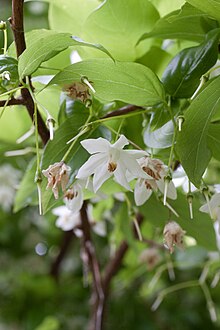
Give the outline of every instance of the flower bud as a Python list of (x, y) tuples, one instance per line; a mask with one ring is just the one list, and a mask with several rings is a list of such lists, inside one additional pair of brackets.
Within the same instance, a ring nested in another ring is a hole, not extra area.
[(1, 74), (2, 80), (5, 80), (10, 81), (10, 79), (11, 75), (9, 71), (5, 71)]
[(7, 26), (6, 22), (1, 20), (0, 23), (0, 30), (6, 30)]
[(178, 116), (177, 119), (178, 130), (181, 131), (182, 127), (183, 122), (184, 124), (185, 118), (183, 116)]

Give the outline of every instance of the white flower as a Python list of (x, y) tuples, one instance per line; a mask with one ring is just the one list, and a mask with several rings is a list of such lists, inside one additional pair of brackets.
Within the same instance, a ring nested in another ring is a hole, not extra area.
[[(79, 211), (75, 212), (74, 212), (70, 210), (65, 206), (62, 206), (52, 209), (52, 213), (58, 217), (56, 221), (56, 226), (64, 231), (68, 231), (73, 230), (75, 235), (78, 237), (82, 237), (82, 230), (80, 229), (81, 221), (81, 216)], [(89, 204), (87, 210), (88, 217), (91, 227), (96, 234), (100, 236), (105, 236), (106, 234), (106, 227), (104, 222), (100, 221), (96, 222), (97, 221), (92, 220), (92, 214), (93, 208), (91, 204)]]
[(136, 177), (140, 176), (142, 171), (137, 161), (137, 159), (147, 154), (146, 152), (137, 150), (123, 150), (124, 146), (129, 144), (129, 143), (125, 136), (121, 135), (119, 139), (113, 144), (103, 138), (93, 139), (87, 139), (81, 142), (82, 146), (92, 155), (87, 161), (80, 169), (76, 177), (80, 179), (85, 179), (94, 173), (93, 181), (94, 193), (98, 190), (106, 180), (112, 176), (114, 176), (115, 181), (127, 189), (131, 191), (126, 174), (127, 171)]
[(65, 231), (68, 231), (73, 229), (79, 225), (80, 225), (80, 214), (81, 213), (77, 212), (74, 213), (65, 206), (61, 206), (52, 210), (52, 212), (53, 214), (58, 216), (57, 220), (56, 221), (56, 225), (59, 229), (60, 228)]
[(82, 186), (78, 183), (80, 182), (75, 182), (66, 192), (64, 195), (64, 201), (68, 209), (75, 213), (76, 212), (77, 212), (81, 209), (83, 202), (83, 193)]
[[(219, 234), (217, 235), (220, 235), (220, 193), (215, 193), (211, 198), (209, 202), (200, 207), (200, 211), (205, 213), (209, 213), (212, 219), (215, 220), (218, 224), (218, 231), (215, 232)], [(219, 239), (218, 236), (217, 238)]]
[(16, 191), (16, 187), (18, 184), (20, 176), (21, 173), (10, 165), (11, 164), (5, 164), (0, 167), (0, 205), (5, 212), (11, 211), (10, 210), (14, 202), (14, 198)]
[[(153, 191), (157, 191), (159, 189), (164, 195), (165, 187), (165, 183), (164, 179), (167, 173), (167, 167), (158, 159), (153, 159), (149, 157), (144, 157), (138, 160), (138, 161), (143, 171), (143, 175), (137, 180), (134, 191), (134, 196), (136, 205), (139, 206), (145, 203), (150, 197)], [(176, 199), (177, 195), (176, 193), (176, 189), (172, 181), (169, 181), (167, 189), (167, 197), (172, 199)], [(149, 177), (149, 179), (144, 177), (146, 173)]]
[(209, 206), (208, 203), (207, 203), (200, 207), (199, 211), (206, 213), (210, 213), (210, 209), (214, 220), (220, 219), (220, 193), (215, 193), (211, 198), (209, 202)]

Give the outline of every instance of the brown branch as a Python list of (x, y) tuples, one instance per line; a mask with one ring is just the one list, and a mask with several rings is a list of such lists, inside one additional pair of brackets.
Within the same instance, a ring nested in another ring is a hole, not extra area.
[(113, 117), (124, 115), (138, 110), (143, 110), (144, 108), (139, 106), (133, 105), (128, 105), (126, 106), (125, 106), (117, 110), (113, 111), (112, 111), (108, 113), (104, 116), (101, 119)]
[[(23, 52), (26, 48), (25, 38), (24, 34), (23, 15), (23, 8), (24, 0), (12, 0), (12, 16), (9, 20), (14, 37), (15, 44), (16, 48), (17, 56), (18, 58)], [(34, 103), (30, 93), (30, 92), (25, 88), (21, 90), (21, 93), (24, 104), (33, 122), (34, 120)], [(37, 110), (37, 112), (38, 132), (44, 144), (46, 144), (49, 139), (49, 133), (43, 120), (41, 116)]]
[(93, 280), (92, 303), (91, 317), (89, 326), (89, 330), (99, 330), (103, 329), (103, 322), (104, 302), (105, 300), (101, 277), (100, 268), (96, 254), (96, 251), (91, 238), (90, 227), (89, 219), (88, 219), (86, 203), (84, 203), (80, 212), (81, 214), (81, 218), (83, 237), (82, 241), (85, 252), (86, 253)]
[(67, 252), (74, 237), (74, 234), (72, 230), (64, 233), (63, 236), (60, 247), (60, 249), (59, 253), (56, 258), (52, 264), (50, 272), (51, 276), (58, 280), (60, 269), (60, 267), (65, 256)]
[(7, 103), (7, 106), (18, 105), (24, 105), (24, 102), (22, 98), (12, 98), (8, 101), (9, 100), (0, 100), (0, 107), (4, 107)]

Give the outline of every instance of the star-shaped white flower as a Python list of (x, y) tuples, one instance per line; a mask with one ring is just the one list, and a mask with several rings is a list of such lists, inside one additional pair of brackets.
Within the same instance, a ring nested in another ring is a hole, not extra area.
[(129, 143), (125, 136), (121, 135), (119, 139), (113, 144), (103, 138), (93, 139), (87, 139), (81, 142), (82, 146), (92, 155), (82, 167), (80, 168), (76, 177), (79, 179), (85, 179), (94, 173), (93, 180), (93, 187), (95, 193), (102, 185), (102, 184), (112, 176), (114, 176), (115, 181), (128, 190), (131, 190), (126, 174), (127, 171), (131, 173), (134, 177), (140, 176), (143, 171), (141, 170), (140, 166), (137, 161), (137, 159), (147, 154), (146, 152), (138, 150), (123, 150), (124, 146), (128, 145)]
[[(135, 202), (137, 206), (143, 205), (150, 197), (153, 191), (157, 191), (159, 189), (164, 195), (165, 189), (165, 183), (164, 179), (167, 173), (167, 167), (158, 159), (153, 159), (149, 157), (144, 157), (138, 160), (138, 161), (143, 171), (142, 175), (137, 181), (135, 186), (134, 193)], [(176, 199), (177, 195), (176, 193), (176, 189), (172, 181), (169, 181), (167, 188), (167, 197), (172, 199)], [(150, 178), (144, 178), (146, 173)]]

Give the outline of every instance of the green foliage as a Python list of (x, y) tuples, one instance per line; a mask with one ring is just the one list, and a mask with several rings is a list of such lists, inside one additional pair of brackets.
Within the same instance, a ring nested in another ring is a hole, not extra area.
[(218, 56), (218, 47), (220, 31), (218, 28), (217, 30), (213, 30), (208, 33), (204, 42), (198, 46), (184, 49), (171, 60), (162, 76), (162, 80), (166, 89), (167, 93), (175, 97), (184, 98), (188, 98), (192, 96), (196, 89), (199, 85), (200, 81), (200, 77), (204, 74), (216, 63)]
[[(92, 309), (96, 308), (95, 297), (100, 290), (99, 275), (103, 284), (110, 277), (106, 316), (103, 330), (122, 329), (130, 330), (157, 329), (219, 329), (219, 287), (217, 283), (220, 274), (219, 243), (220, 201), (214, 208), (212, 195), (217, 201), (220, 176), (220, 81), (218, 64), (220, 1), (208, 0), (65, 0), (42, 0), (25, 2), (25, 32), (26, 50), (16, 59), (18, 39), (9, 46), (6, 54), (0, 56), (0, 311), (0, 328), (6, 330), (46, 330), (87, 329), (90, 316), (90, 302), (92, 296)], [(65, 197), (72, 203), (82, 195), (84, 200), (83, 212), (68, 209)], [(48, 180), (41, 171), (62, 160), (68, 166), (52, 169), (48, 175), (51, 188), (47, 189)], [(38, 111), (50, 133), (50, 141), (38, 116), (38, 130), (29, 130), (37, 123), (33, 113)], [(142, 196), (150, 192), (151, 196), (141, 205), (137, 202), (138, 194)], [(161, 305), (153, 315), (151, 307), (159, 295)], [(92, 184), (107, 179), (95, 194)], [(175, 220), (174, 233), (168, 232), (166, 224)], [(177, 189), (177, 199), (171, 194), (171, 178)], [(72, 230), (63, 233), (59, 225), (65, 230), (69, 220)], [(42, 198), (43, 215), (39, 215), (39, 202)], [(53, 192), (59, 186), (59, 198), (55, 199)], [(83, 216), (87, 206), (89, 225)], [(213, 323), (215, 306), (217, 313), (217, 323)], [(81, 180), (76, 177), (81, 172), (86, 178)], [(126, 146), (111, 146), (119, 141)], [(202, 187), (207, 187), (206, 194), (201, 193)], [(211, 206), (203, 207), (211, 198)], [(5, 102), (16, 105), (4, 107)], [(144, 153), (150, 156), (139, 160)], [(125, 181), (131, 190), (122, 185)], [(3, 72), (9, 72), (5, 80)]]
[(65, 68), (62, 72), (58, 73), (50, 82), (49, 85), (54, 84), (58, 84), (64, 87), (70, 85), (75, 81), (81, 82), (82, 77), (87, 77), (92, 84), (96, 92), (95, 96), (103, 101), (109, 102), (117, 100), (141, 106), (153, 106), (164, 102), (164, 92), (163, 87), (155, 74), (148, 68), (139, 64), (130, 62), (114, 62), (110, 60), (102, 59), (93, 59), (74, 64)]
[(218, 20), (220, 20), (220, 6), (219, 8), (220, 3), (219, 0), (206, 0), (202, 1), (196, 0), (186, 0), (190, 3), (197, 8), (198, 8), (204, 12), (208, 13), (210, 16)]
[(41, 64), (41, 63), (46, 61), (50, 59), (56, 55), (60, 52), (71, 46), (84, 46), (93, 47), (102, 51), (111, 56), (107, 50), (102, 46), (98, 44), (92, 44), (75, 37), (73, 37), (69, 34), (65, 33), (57, 33), (53, 31), (49, 30), (40, 30), (35, 32), (37, 36), (23, 53), (20, 57), (19, 61), (19, 65), (18, 67), (20, 79), (21, 79), (25, 76), (29, 75), (36, 71)]
[(212, 117), (217, 111), (219, 109), (220, 101), (219, 97), (220, 85), (220, 78), (218, 77), (209, 83), (207, 87), (203, 89), (199, 95), (193, 100), (184, 117), (185, 119), (182, 131), (178, 134), (177, 145), (177, 151), (181, 162), (190, 180), (198, 187), (200, 186), (202, 176), (211, 158), (211, 152), (207, 144), (207, 138), (210, 124)]
[(209, 18), (209, 16), (207, 12), (200, 11), (200, 10), (186, 3), (182, 8), (171, 13), (160, 19), (155, 25), (152, 31), (144, 34), (139, 41), (152, 37), (156, 37), (166, 39), (183, 39), (201, 42), (204, 41), (205, 34), (210, 30), (218, 27), (218, 23)]

